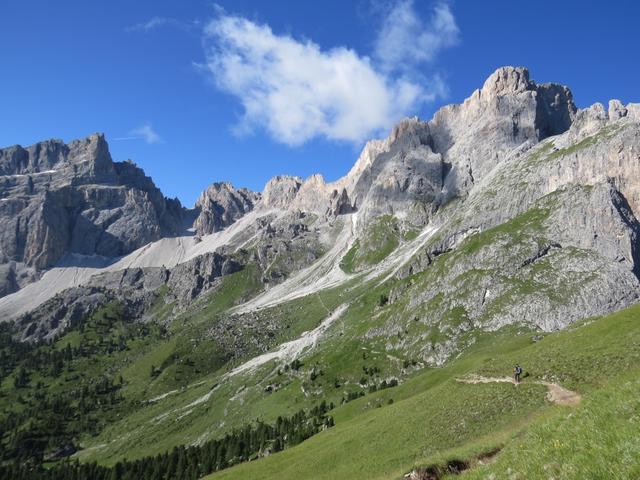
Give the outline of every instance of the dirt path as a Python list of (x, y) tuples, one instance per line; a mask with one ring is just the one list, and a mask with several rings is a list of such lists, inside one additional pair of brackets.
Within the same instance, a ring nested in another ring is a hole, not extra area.
[(579, 393), (566, 389), (558, 384), (545, 382), (536, 382), (548, 387), (547, 399), (552, 402), (560, 405), (575, 406), (579, 404), (582, 398)]
[[(555, 383), (540, 381), (525, 382), (528, 383), (532, 383), (546, 386), (548, 390), (547, 395), (547, 399), (551, 402), (560, 405), (571, 406), (575, 406), (579, 404), (582, 398), (579, 393), (569, 390)], [(490, 383), (507, 383), (516, 384), (512, 377), (486, 377), (478, 375), (470, 375), (465, 377), (455, 379), (461, 383), (473, 384)]]

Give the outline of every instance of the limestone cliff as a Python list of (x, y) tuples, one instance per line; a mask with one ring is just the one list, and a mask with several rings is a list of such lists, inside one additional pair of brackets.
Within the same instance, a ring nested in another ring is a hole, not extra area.
[(58, 140), (45, 141), (26, 148), (19, 146), (0, 149), (0, 264), (5, 264), (0, 290), (8, 293), (20, 286), (22, 277), (26, 281), (38, 271), (54, 265), (68, 252), (111, 257), (123, 255), (164, 236), (179, 234), (181, 229), (183, 209), (179, 201), (166, 199), (150, 178), (131, 162), (112, 162), (104, 136), (98, 134), (66, 144)]

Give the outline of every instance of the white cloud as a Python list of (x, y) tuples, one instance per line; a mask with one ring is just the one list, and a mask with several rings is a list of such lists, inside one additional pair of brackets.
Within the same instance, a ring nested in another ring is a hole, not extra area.
[(129, 132), (128, 136), (115, 138), (115, 140), (119, 141), (134, 140), (144, 140), (148, 144), (154, 144), (163, 142), (162, 138), (157, 134), (150, 123), (148, 122), (134, 129)]
[[(407, 71), (393, 73), (389, 67), (392, 58), (387, 54), (380, 54), (376, 49), (376, 62), (346, 47), (323, 50), (312, 41), (300, 41), (286, 35), (276, 35), (268, 25), (261, 25), (241, 17), (222, 13), (204, 27), (204, 41), (206, 62), (202, 67), (211, 74), (218, 88), (238, 98), (243, 106), (244, 112), (235, 130), (240, 133), (252, 132), (256, 127), (263, 128), (277, 141), (290, 145), (298, 145), (319, 136), (334, 140), (358, 143), (386, 131), (402, 117), (416, 113), (423, 104), (445, 94), (446, 86), (437, 76), (427, 79)], [(411, 2), (404, 1), (396, 4), (402, 11), (395, 23), (384, 22), (381, 34), (393, 41), (397, 40), (396, 26), (407, 20), (407, 12), (413, 12)], [(426, 27), (433, 36), (450, 28), (442, 26), (453, 18), (446, 6), (439, 5), (435, 10), (434, 17)], [(431, 48), (431, 58), (450, 41), (448, 41)], [(417, 28), (423, 25), (414, 13), (413, 18)], [(403, 54), (398, 60), (405, 58), (407, 54)]]
[(398, 0), (385, 14), (385, 19), (375, 45), (375, 57), (385, 70), (404, 69), (411, 68), (420, 63), (433, 61), (436, 56), (442, 49), (455, 45), (459, 40), (459, 30), (448, 5), (442, 2), (435, 5), (432, 16), (428, 22), (424, 22), (415, 11), (413, 0)]
[(159, 135), (155, 132), (150, 123), (147, 123), (131, 131), (131, 135), (144, 139), (146, 143), (151, 144), (160, 143), (162, 140)]
[(147, 21), (136, 24), (126, 28), (127, 31), (132, 32), (142, 32), (147, 33), (158, 28), (170, 27), (186, 31), (190, 31), (199, 26), (200, 22), (196, 20), (188, 22), (166, 17), (154, 17)]

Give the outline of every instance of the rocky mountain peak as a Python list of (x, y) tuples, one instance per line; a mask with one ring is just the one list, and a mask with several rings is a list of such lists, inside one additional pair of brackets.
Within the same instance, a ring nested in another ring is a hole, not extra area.
[(0, 175), (19, 175), (53, 169), (52, 168), (58, 163), (62, 161), (67, 153), (66, 148), (62, 142), (57, 140), (48, 140), (29, 147), (26, 149), (19, 145), (16, 145), (0, 150)]
[(352, 211), (351, 202), (349, 196), (345, 187), (338, 182), (332, 183), (327, 183), (322, 175), (316, 174), (307, 178), (300, 187), (290, 208), (295, 210), (299, 210), (305, 212), (311, 212), (329, 219), (334, 218), (340, 214), (347, 213)]
[(616, 99), (609, 100), (608, 109), (608, 116), (610, 120), (614, 121), (618, 119), (627, 116), (628, 110), (620, 101)]
[[(464, 103), (442, 107), (428, 122), (414, 117), (401, 120), (385, 139), (368, 141), (350, 173), (335, 182), (326, 182), (322, 175), (313, 175), (305, 180), (294, 176), (276, 176), (267, 183), (262, 194), (235, 187), (225, 182), (211, 184), (200, 196), (194, 209), (187, 214), (178, 202), (165, 199), (149, 177), (132, 162), (113, 162), (104, 135), (97, 134), (65, 144), (59, 140), (49, 140), (26, 148), (15, 146), (0, 150), (0, 264), (13, 266), (0, 270), (0, 293), (15, 291), (20, 268), (47, 269), (68, 253), (113, 257), (122, 255), (164, 236), (178, 235), (191, 222), (198, 235), (207, 235), (224, 229), (255, 208), (258, 215), (281, 215), (281, 224), (274, 227), (274, 232), (288, 230), (302, 218), (318, 219), (319, 225), (335, 223), (336, 217), (357, 211), (356, 235), (362, 235), (382, 215), (394, 216), (405, 228), (414, 230), (431, 222), (442, 206), (455, 197), (463, 200), (476, 191), (496, 168), (529, 150), (547, 137), (553, 136), (556, 147), (561, 148), (593, 134), (608, 123), (630, 118), (640, 118), (640, 106), (612, 100), (607, 109), (601, 103), (578, 112), (568, 87), (553, 83), (536, 84), (525, 67), (503, 67), (496, 70)], [(640, 202), (635, 188), (620, 184), (634, 210)], [(565, 181), (571, 172), (555, 172), (550, 181)]]
[(253, 209), (260, 199), (260, 194), (243, 188), (235, 189), (232, 184), (225, 182), (218, 182), (210, 185), (200, 196), (195, 205), (198, 215), (194, 223), (194, 227), (199, 235), (209, 234), (221, 230), (235, 221)]
[[(349, 173), (335, 182), (326, 183), (321, 176), (313, 176), (303, 182), (299, 177), (279, 176), (267, 182), (260, 204), (270, 208), (294, 209), (332, 216), (357, 209), (360, 213), (359, 225), (366, 226), (368, 217), (391, 214), (423, 224), (435, 207), (456, 196), (465, 196), (474, 185), (498, 165), (509, 153), (522, 146), (533, 145), (551, 135), (557, 135), (569, 129), (576, 116), (571, 90), (559, 84), (535, 84), (525, 67), (500, 67), (485, 81), (483, 85), (461, 104), (442, 107), (430, 121), (422, 121), (416, 117), (403, 119), (394, 127), (387, 139), (369, 141)], [(411, 204), (412, 212), (403, 211)], [(623, 112), (616, 104), (612, 109)]]
[(82, 172), (83, 175), (89, 175), (93, 181), (101, 183), (117, 183), (117, 176), (115, 167), (104, 134), (100, 133), (95, 133), (85, 138), (72, 141), (68, 144), (69, 155), (67, 160), (72, 167), (75, 173)]
[(303, 183), (301, 177), (291, 176), (283, 176), (279, 175), (272, 178), (266, 185), (263, 191), (261, 204), (265, 207), (270, 208), (288, 208), (295, 198)]
[(423, 121), (416, 117), (404, 119), (394, 126), (386, 142), (391, 147), (401, 142), (404, 147), (412, 146), (416, 146), (421, 144), (425, 144), (429, 142), (429, 127), (428, 122)]
[[(367, 217), (389, 214), (411, 219), (419, 223), (425, 222), (433, 209), (455, 196), (465, 196), (473, 186), (495, 168), (513, 150), (527, 144), (532, 145), (549, 136), (559, 134), (569, 129), (577, 111), (569, 88), (556, 84), (537, 84), (530, 78), (528, 69), (521, 67), (503, 67), (496, 70), (483, 85), (461, 104), (445, 106), (438, 111), (430, 121), (425, 121), (415, 118), (404, 119), (395, 126), (386, 140), (368, 142), (356, 164), (345, 178), (335, 184), (345, 188), (353, 204), (361, 213), (359, 225), (365, 225)], [(412, 212), (405, 211), (410, 204)], [(480, 144), (477, 138), (484, 138)]]
[(640, 104), (636, 103), (631, 103), (624, 105), (617, 99), (609, 100), (608, 108), (601, 103), (596, 103), (586, 108), (578, 110), (571, 124), (567, 138), (563, 140), (563, 143), (573, 143), (578, 142), (587, 137), (593, 135), (606, 125), (626, 118), (632, 121), (640, 121)]
[[(53, 266), (67, 253), (113, 257), (125, 254), (162, 236), (178, 234), (182, 222), (183, 209), (178, 201), (166, 199), (148, 176), (132, 162), (113, 162), (104, 135), (95, 134), (66, 144), (60, 140), (49, 140), (26, 147), (16, 146), (0, 149), (0, 262), (11, 266), (0, 279), (0, 287), (12, 278), (24, 278), (26, 283), (33, 277), (23, 275), (24, 271), (31, 269), (40, 270)], [(22, 283), (18, 281), (5, 288), (5, 293), (14, 290)]]
[(95, 133), (85, 137), (71, 141), (68, 145), (70, 156), (77, 162), (92, 160), (100, 163), (112, 160), (107, 142), (103, 133)]
[(504, 66), (499, 68), (487, 78), (480, 92), (482, 96), (494, 96), (512, 94), (535, 89), (535, 83), (530, 80), (528, 68), (522, 67)]

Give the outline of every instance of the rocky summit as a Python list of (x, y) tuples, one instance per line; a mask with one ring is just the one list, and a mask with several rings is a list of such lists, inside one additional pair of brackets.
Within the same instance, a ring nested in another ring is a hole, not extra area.
[(0, 291), (6, 296), (37, 277), (38, 273), (56, 265), (67, 253), (74, 253), (91, 256), (114, 257), (123, 255), (163, 237), (181, 233), (183, 209), (178, 201), (166, 199), (144, 172), (129, 161), (113, 163), (104, 136), (97, 134), (67, 145), (58, 140), (45, 141), (26, 148), (16, 146), (0, 149), (0, 198), (0, 249), (3, 275), (0, 279)]
[[(56, 372), (37, 373), (61, 402), (68, 393), (62, 383), (76, 378), (99, 402), (79, 404), (99, 423), (60, 432), (47, 443), (36, 448), (38, 461), (72, 456), (83, 465), (97, 460), (109, 472), (143, 467), (179, 445), (203, 475), (236, 465), (220, 478), (254, 478), (266, 472), (288, 475), (283, 459), (305, 471), (312, 458), (342, 458), (341, 438), (353, 440), (354, 455), (371, 455), (354, 432), (363, 432), (375, 445), (392, 423), (406, 429), (406, 439), (393, 432), (389, 439), (410, 450), (416, 437), (438, 439), (438, 448), (418, 447), (401, 466), (406, 478), (437, 478), (491, 462), (512, 435), (553, 403), (580, 409), (580, 390), (589, 391), (603, 381), (597, 368), (582, 370), (571, 358), (590, 358), (605, 370), (638, 355), (609, 351), (604, 335), (621, 345), (637, 340), (637, 328), (629, 326), (628, 335), (593, 318), (610, 315), (627, 325), (622, 309), (636, 307), (640, 292), (640, 105), (616, 101), (579, 110), (568, 87), (554, 83), (536, 84), (525, 67), (506, 67), (498, 69), (462, 103), (441, 108), (430, 120), (404, 119), (384, 139), (368, 141), (349, 173), (337, 181), (281, 175), (273, 177), (259, 193), (218, 181), (204, 190), (191, 210), (166, 197), (132, 161), (113, 162), (105, 138), (99, 134), (65, 144), (57, 140), (0, 149), (0, 312), (8, 344), (60, 365)], [(530, 382), (514, 390), (495, 372), (515, 361), (512, 352), (531, 363)], [(427, 433), (412, 431), (415, 415), (457, 426)], [(16, 385), (29, 382), (35, 370), (6, 369)], [(494, 428), (505, 434), (486, 451), (475, 448)], [(336, 464), (333, 478), (356, 478)], [(306, 447), (278, 453), (314, 435)], [(453, 448), (463, 461), (439, 455)], [(552, 370), (550, 355), (565, 371)], [(600, 400), (596, 395), (587, 406), (596, 409)], [(574, 349), (566, 359), (561, 344)], [(447, 399), (447, 415), (437, 399)]]

